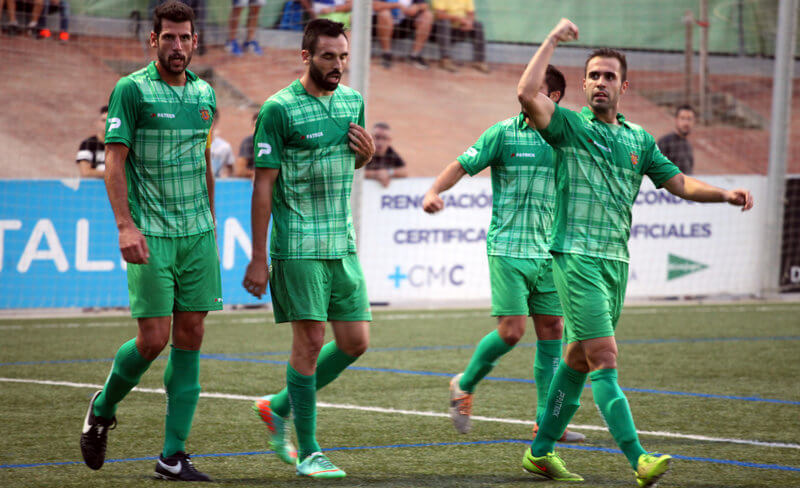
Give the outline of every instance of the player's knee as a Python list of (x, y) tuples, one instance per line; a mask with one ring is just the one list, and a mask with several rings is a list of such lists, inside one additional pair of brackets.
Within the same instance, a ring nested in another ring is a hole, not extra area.
[(148, 361), (154, 361), (167, 345), (169, 338), (168, 334), (151, 333), (141, 336), (139, 340), (137, 340), (137, 348), (141, 356)]
[(512, 346), (516, 345), (521, 339), (524, 334), (524, 328), (514, 327), (509, 327), (507, 328), (501, 328), (499, 331), (499, 335), (507, 345)]
[(342, 351), (349, 356), (354, 357), (359, 357), (365, 353), (368, 348), (368, 339), (362, 339), (345, 345), (339, 346)]
[(616, 351), (606, 349), (590, 352), (587, 359), (592, 370), (605, 369), (617, 369), (617, 355)]

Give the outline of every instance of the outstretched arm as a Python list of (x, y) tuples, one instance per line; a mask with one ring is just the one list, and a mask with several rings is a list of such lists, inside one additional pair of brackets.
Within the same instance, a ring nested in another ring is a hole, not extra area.
[(439, 194), (449, 189), (457, 183), (466, 173), (460, 162), (453, 160), (436, 179), (431, 187), (426, 194), (423, 201), (423, 208), (426, 213), (435, 213), (444, 209), (444, 203)]
[(667, 180), (663, 185), (669, 192), (684, 199), (699, 202), (726, 202), (736, 206), (742, 207), (742, 212), (752, 208), (754, 203), (753, 196), (749, 190), (743, 189), (725, 190), (714, 186), (692, 177), (680, 173)]
[(562, 18), (560, 22), (556, 25), (536, 52), (528, 64), (518, 84), (518, 98), (525, 112), (529, 117), (535, 129), (543, 129), (548, 126), (552, 115), (555, 109), (555, 103), (545, 95), (540, 93), (540, 88), (545, 79), (546, 70), (556, 47), (560, 42), (566, 42), (578, 39), (578, 29), (576, 25), (566, 18)]

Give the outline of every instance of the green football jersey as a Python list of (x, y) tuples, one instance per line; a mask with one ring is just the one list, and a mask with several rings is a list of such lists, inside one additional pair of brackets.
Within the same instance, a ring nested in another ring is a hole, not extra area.
[(492, 217), (487, 236), (487, 251), (489, 255), (530, 259), (549, 259), (550, 236), (555, 202), (554, 163), (552, 149), (537, 132), (526, 123), (524, 114), (496, 123), (485, 131), (474, 145), (457, 159), (467, 173), (471, 176), (491, 166), (492, 192)]
[(364, 127), (364, 102), (359, 92), (340, 84), (329, 100), (322, 100), (309, 94), (298, 79), (269, 98), (261, 108), (256, 124), (254, 139), (255, 167), (280, 169), (273, 191), (272, 215), (273, 223), (270, 244), (270, 256), (275, 259), (339, 259), (356, 252), (355, 237), (350, 204), (350, 199), (355, 163), (355, 153), (349, 146), (348, 130), (351, 122)]
[(209, 132), (216, 109), (215, 93), (211, 86), (190, 71), (186, 70), (186, 84), (181, 94), (161, 79), (154, 61), (146, 67), (120, 79), (110, 97), (106, 128), (105, 143), (122, 143), (130, 149), (125, 166), (131, 215), (138, 229), (145, 235), (164, 237), (176, 237), (200, 234), (214, 228), (207, 187), (205, 151)]
[(577, 254), (629, 262), (628, 242), (631, 223), (631, 211), (644, 175), (648, 176), (657, 188), (679, 173), (679, 169), (660, 152), (653, 137), (640, 126), (626, 121), (622, 113), (616, 116), (621, 125), (608, 124), (597, 119), (589, 107), (584, 107), (580, 113), (557, 106), (548, 127), (540, 131), (544, 139), (556, 150), (556, 211), (551, 249), (558, 252)]

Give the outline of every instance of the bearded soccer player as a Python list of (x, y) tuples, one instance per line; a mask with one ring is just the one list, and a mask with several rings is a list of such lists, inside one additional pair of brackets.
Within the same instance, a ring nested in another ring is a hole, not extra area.
[(119, 349), (104, 387), (92, 397), (81, 437), (81, 449), (86, 465), (98, 470), (104, 463), (108, 430), (115, 427), (117, 405), (135, 385), (172, 337), (172, 345), (164, 377), (167, 400), (164, 446), (155, 468), (156, 476), (164, 479), (188, 481), (210, 481), (209, 477), (195, 469), (185, 449), (200, 391), (199, 376), (199, 354), (207, 311), (222, 309), (221, 286), (213, 210), (213, 177), (210, 161), (208, 137), (216, 106), (215, 94), (212, 88), (187, 69), (197, 44), (193, 11), (181, 2), (171, 1), (156, 7), (150, 45), (157, 50), (157, 61), (121, 79), (111, 94), (106, 129), (106, 163), (105, 182), (119, 232), (120, 251), (126, 262), (131, 313), (138, 321), (138, 334)]
[(631, 211), (643, 177), (647, 175), (656, 185), (683, 199), (700, 202), (727, 202), (748, 211), (754, 205), (751, 193), (745, 189), (723, 190), (685, 175), (659, 151), (652, 136), (618, 112), (620, 98), (628, 89), (626, 57), (621, 52), (602, 48), (591, 53), (586, 62), (583, 87), (588, 105), (578, 113), (559, 106), (538, 91), (555, 48), (559, 43), (578, 39), (578, 27), (567, 19), (562, 19), (541, 45), (529, 63), (518, 85), (518, 97), (532, 123), (556, 152), (556, 205), (551, 248), (554, 280), (564, 310), (566, 351), (553, 379), (537, 436), (523, 458), (523, 467), (530, 472), (560, 481), (581, 481), (582, 477), (569, 471), (554, 450), (555, 443), (579, 406), (579, 398), (587, 378), (591, 378), (594, 400), (612, 435), (633, 469), (639, 487), (653, 486), (669, 467), (671, 456), (646, 452), (640, 444), (628, 403), (617, 381), (617, 346), (614, 335), (622, 307), (627, 283), (629, 255), (627, 243), (630, 233)]
[[(532, 316), (537, 338), (534, 373), (537, 390), (537, 419), (543, 412), (549, 386), (562, 352), (563, 313), (553, 281), (549, 244), (555, 201), (555, 192), (552, 149), (530, 125), (525, 112), (497, 123), (484, 132), (473, 146), (451, 163), (437, 178), (424, 198), (423, 209), (430, 214), (444, 209), (444, 202), (438, 194), (451, 188), (466, 174), (472, 176), (491, 166), (493, 202), (492, 217), (487, 237), (487, 247), (492, 293), (492, 315), (498, 317), (498, 327), (481, 340), (464, 372), (455, 376), (450, 383), (450, 415), (457, 432), (466, 433), (472, 428), (470, 420), (475, 387), (493, 368), (500, 357), (511, 351), (525, 333), (527, 316)], [(557, 104), (562, 97), (566, 86), (563, 73), (549, 65), (540, 92)], [(563, 442), (578, 442), (586, 439), (581, 433), (565, 431), (559, 439)]]
[[(268, 279), (266, 245), (270, 213), (273, 221), (270, 244), (271, 268), (269, 274), (270, 289), (276, 323), (291, 322), (293, 336), (285, 390), (256, 401), (253, 407), (267, 425), (272, 448), (283, 462), (295, 464), (297, 474), (314, 478), (342, 478), (346, 473), (337, 467), (322, 453), (316, 438), (316, 391), (332, 381), (364, 352), (368, 346), (371, 315), (363, 273), (357, 256), (350, 204), (351, 189), (354, 171), (368, 163), (374, 152), (374, 142), (364, 127), (365, 112), (362, 96), (353, 89), (339, 84), (348, 56), (348, 42), (342, 24), (325, 19), (317, 19), (308, 23), (303, 36), (301, 56), (306, 68), (303, 76), (269, 98), (261, 108), (255, 128), (255, 177), (252, 201), (252, 258), (242, 285), (257, 298), (264, 294)], [(288, 439), (287, 424), (290, 412), (293, 416), (299, 449), (296, 453)], [(336, 340), (323, 345), (326, 322), (330, 322)]]

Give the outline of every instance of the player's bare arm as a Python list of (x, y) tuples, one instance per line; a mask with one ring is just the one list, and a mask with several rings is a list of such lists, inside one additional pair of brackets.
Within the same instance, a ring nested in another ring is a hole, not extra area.
[(374, 141), (370, 133), (362, 127), (354, 123), (350, 123), (350, 127), (348, 132), (348, 136), (350, 140), (349, 146), (356, 154), (355, 169), (359, 169), (369, 162), (373, 157), (375, 150)]
[(749, 190), (743, 189), (725, 190), (714, 186), (692, 177), (685, 175), (681, 173), (669, 179), (663, 186), (666, 189), (671, 193), (684, 199), (699, 202), (726, 202), (733, 205), (742, 207), (742, 211), (746, 211), (752, 208), (754, 203), (753, 196)]
[(438, 195), (443, 192), (451, 188), (467, 173), (458, 161), (452, 161), (442, 172), (436, 179), (431, 187), (426, 194), (423, 201), (423, 210), (428, 213), (432, 214), (440, 211), (444, 209), (444, 200)]
[(149, 251), (146, 240), (134, 223), (128, 203), (128, 193), (125, 169), (125, 162), (128, 156), (129, 148), (123, 144), (117, 143), (108, 143), (105, 148), (105, 160), (106, 168), (104, 176), (106, 186), (119, 234), (119, 245), (121, 253), (126, 262), (134, 264), (147, 264), (149, 257)]
[(279, 173), (279, 169), (267, 168), (257, 168), (255, 174), (251, 208), (252, 259), (247, 268), (243, 282), (244, 289), (259, 299), (265, 293), (268, 280), (267, 263), (267, 229), (271, 213), (273, 188)]
[(548, 126), (555, 108), (555, 104), (547, 95), (540, 93), (540, 88), (545, 79), (546, 70), (556, 47), (559, 43), (572, 41), (578, 39), (578, 27), (568, 19), (562, 18), (560, 22), (554, 27), (528, 64), (518, 84), (518, 98), (525, 112), (530, 117), (530, 125), (538, 129), (543, 129)]

